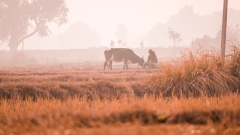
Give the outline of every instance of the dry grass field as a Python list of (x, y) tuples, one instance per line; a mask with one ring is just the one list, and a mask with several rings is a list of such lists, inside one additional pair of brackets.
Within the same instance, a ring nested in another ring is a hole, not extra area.
[(0, 67), (0, 135), (30, 135), (34, 134), (45, 135), (74, 135), (83, 134), (90, 135), (94, 134), (115, 135), (119, 134), (140, 135), (149, 134), (184, 135), (188, 134), (199, 135), (218, 135), (222, 134), (229, 135), (240, 134), (240, 97), (239, 93), (240, 83), (240, 52), (237, 47), (233, 47), (233, 50), (227, 59), (224, 66), (220, 61), (219, 55), (214, 53), (204, 53), (204, 51), (199, 51), (193, 54), (191, 51), (186, 51), (180, 59), (166, 63), (160, 63), (162, 70), (152, 69), (143, 69), (132, 66), (130, 70), (124, 71), (120, 68), (115, 67), (113, 71), (103, 71), (102, 63), (76, 63), (45, 65), (36, 65), (16, 67)]

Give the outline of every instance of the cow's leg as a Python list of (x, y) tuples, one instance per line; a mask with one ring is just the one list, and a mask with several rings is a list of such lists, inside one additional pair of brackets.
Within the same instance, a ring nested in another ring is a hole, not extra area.
[(124, 59), (124, 69), (128, 69), (127, 60)]
[(109, 61), (109, 66), (112, 71), (112, 61)]
[(105, 61), (104, 66), (104, 71), (106, 69), (106, 65), (109, 69), (108, 61)]

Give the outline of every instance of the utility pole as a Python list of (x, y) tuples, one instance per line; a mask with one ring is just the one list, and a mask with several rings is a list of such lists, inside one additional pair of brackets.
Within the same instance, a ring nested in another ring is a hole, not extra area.
[(221, 48), (222, 60), (222, 64), (224, 64), (225, 60), (225, 53), (226, 39), (226, 34), (227, 20), (227, 16), (228, 4), (228, 0), (224, 0), (223, 6), (223, 10), (222, 25), (222, 29), (221, 44)]

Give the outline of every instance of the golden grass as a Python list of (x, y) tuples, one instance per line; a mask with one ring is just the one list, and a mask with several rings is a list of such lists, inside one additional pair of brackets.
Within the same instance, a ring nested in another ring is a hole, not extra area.
[[(48, 131), (54, 131), (63, 133), (68, 131), (77, 132), (89, 127), (91, 132), (98, 131), (107, 126), (110, 128), (126, 128), (126, 124), (134, 128), (142, 128), (142, 126), (156, 126), (164, 124), (167, 126), (160, 126), (167, 131), (164, 132), (152, 130), (153, 133), (158, 132), (163, 133), (172, 132), (171, 128), (173, 124), (182, 125), (178, 130), (183, 130), (182, 127), (197, 127), (201, 125), (205, 128), (219, 130), (234, 129), (240, 127), (240, 110), (239, 112), (240, 97), (237, 95), (230, 95), (219, 97), (204, 97), (184, 99), (180, 99), (176, 97), (171, 99), (156, 98), (152, 97), (138, 98), (124, 96), (118, 99), (106, 100), (100, 100), (100, 98), (96, 96), (92, 102), (85, 97), (77, 98), (79, 97), (72, 98), (65, 101), (54, 99), (45, 99), (39, 98), (35, 101), (29, 98), (26, 100), (17, 99), (13, 100), (0, 100), (0, 107), (1, 112), (0, 117), (0, 129), (4, 134), (8, 134), (12, 133), (17, 134), (35, 133), (44, 134)], [(129, 130), (130, 134), (132, 133), (137, 134), (137, 132)], [(104, 129), (101, 133), (104, 134)]]
[(117, 97), (126, 94), (132, 93), (132, 88), (131, 88), (133, 84), (142, 84), (146, 79), (153, 71), (135, 70), (130, 71), (125, 71), (119, 70), (112, 72), (111, 71), (105, 72), (101, 70), (92, 70), (84, 71), (77, 69), (56, 69), (40, 69), (33, 69), (29, 68), (23, 69), (14, 68), (12, 69), (3, 70), (0, 74), (0, 94), (2, 99), (11, 99), (16, 95), (24, 99), (29, 96), (33, 98), (39, 97), (46, 98), (53, 98), (65, 100), (70, 97), (87, 95), (86, 96), (91, 99), (94, 94), (97, 94), (101, 99), (106, 98), (110, 99), (113, 97)]
[(239, 48), (233, 47), (233, 52), (230, 58), (226, 60), (225, 65), (222, 64), (221, 59), (219, 54), (213, 51), (209, 53), (210, 52), (199, 50), (195, 52), (188, 50), (184, 53), (181, 59), (177, 61), (173, 64), (166, 64), (162, 65), (163, 72), (156, 74), (150, 79), (149, 83), (152, 88), (152, 92), (158, 95), (161, 95), (167, 97), (174, 95), (178, 97), (188, 97), (204, 95), (211, 96), (216, 96), (224, 94), (238, 92), (240, 85), (240, 56), (240, 52)]
[(81, 69), (76, 66), (65, 68), (61, 66), (45, 67), (36, 66), (32, 67), (16, 67), (0, 68), (0, 135), (15, 134), (58, 134), (62, 135), (79, 134), (150, 134), (240, 134), (240, 96), (238, 93), (240, 82), (240, 55), (238, 48), (234, 48), (233, 52), (224, 66), (219, 60), (219, 55), (214, 52), (210, 55), (201, 51), (194, 53), (188, 50), (181, 59), (172, 64), (161, 64), (162, 72), (155, 70), (134, 69), (126, 71), (119, 70), (109, 71), (105, 71), (93, 67), (86, 70)]

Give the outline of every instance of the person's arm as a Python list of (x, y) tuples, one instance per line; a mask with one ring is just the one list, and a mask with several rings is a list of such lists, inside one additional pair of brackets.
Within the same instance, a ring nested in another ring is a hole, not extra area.
[(158, 60), (156, 55), (155, 54), (156, 59), (156, 63), (158, 63)]
[(151, 58), (150, 54), (148, 57), (148, 64), (150, 62)]

